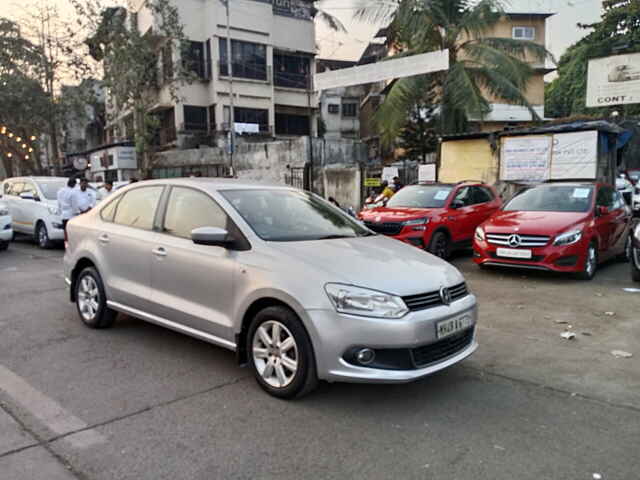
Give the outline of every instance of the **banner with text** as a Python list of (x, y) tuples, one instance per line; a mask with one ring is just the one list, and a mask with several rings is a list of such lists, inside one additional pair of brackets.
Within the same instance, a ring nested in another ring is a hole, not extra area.
[(503, 139), (501, 151), (501, 179), (505, 181), (522, 181), (529, 182), (544, 181), (549, 178), (551, 149), (552, 145), (552, 136), (542, 135), (538, 136), (516, 137), (508, 137)]
[(550, 178), (559, 180), (566, 179), (595, 179), (597, 172), (597, 155), (598, 135), (597, 131), (585, 131), (583, 132), (576, 132), (559, 134), (553, 135), (553, 143)]
[(586, 107), (600, 107), (616, 105), (640, 103), (640, 52), (635, 54), (619, 55), (590, 60), (588, 68), (588, 77), (586, 103)]

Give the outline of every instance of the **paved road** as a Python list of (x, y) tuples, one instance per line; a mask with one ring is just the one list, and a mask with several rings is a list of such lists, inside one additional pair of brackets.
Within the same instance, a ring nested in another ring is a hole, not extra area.
[[(456, 259), (482, 303), (481, 347), (471, 360), (423, 381), (403, 386), (324, 384), (315, 394), (297, 402), (283, 402), (264, 395), (245, 370), (235, 365), (232, 354), (193, 339), (129, 318), (121, 318), (111, 331), (95, 331), (83, 328), (66, 296), (61, 273), (61, 250), (41, 251), (21, 241), (0, 257), (0, 480), (139, 479), (365, 478), (370, 479), (592, 479), (595, 472), (605, 479), (637, 480), (640, 476), (639, 333), (628, 307), (640, 304), (640, 297), (622, 290), (630, 285), (626, 265), (605, 266), (595, 281), (587, 284), (555, 277), (475, 270), (467, 256)], [(572, 344), (559, 338), (563, 319), (570, 319), (579, 336)], [(636, 351), (632, 360), (615, 359), (608, 351), (614, 347)]]

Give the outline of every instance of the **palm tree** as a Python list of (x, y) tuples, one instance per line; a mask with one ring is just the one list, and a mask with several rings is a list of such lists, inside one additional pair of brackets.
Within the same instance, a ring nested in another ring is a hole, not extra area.
[(500, 0), (369, 0), (356, 13), (356, 19), (387, 24), (387, 42), (401, 55), (413, 55), (443, 49), (449, 49), (450, 66), (448, 71), (410, 77), (396, 80), (374, 118), (385, 144), (390, 145), (406, 125), (408, 116), (416, 104), (425, 103), (439, 106), (439, 128), (442, 133), (463, 132), (469, 120), (481, 120), (490, 110), (488, 96), (510, 103), (527, 107), (536, 121), (539, 117), (525, 97), (526, 86), (534, 71), (528, 61), (542, 62), (551, 55), (544, 47), (533, 42), (486, 36), (504, 14)]

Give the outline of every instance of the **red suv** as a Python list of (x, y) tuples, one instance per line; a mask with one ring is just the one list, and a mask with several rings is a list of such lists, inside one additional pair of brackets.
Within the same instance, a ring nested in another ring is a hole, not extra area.
[(477, 228), (474, 237), (474, 261), (481, 266), (515, 267), (563, 272), (574, 272), (584, 279), (590, 280), (595, 274), (598, 264), (613, 257), (626, 258), (631, 247), (631, 213), (618, 191), (611, 185), (588, 183), (549, 183), (526, 189), (518, 194), (488, 220)]
[(482, 183), (465, 182), (457, 184), (418, 184), (404, 187), (389, 200), (386, 206), (362, 211), (359, 216), (371, 230), (387, 235), (421, 248), (425, 248), (433, 254), (446, 259), (453, 250), (459, 248), (470, 247), (475, 229), (481, 223), (500, 208), (502, 202), (493, 187)]

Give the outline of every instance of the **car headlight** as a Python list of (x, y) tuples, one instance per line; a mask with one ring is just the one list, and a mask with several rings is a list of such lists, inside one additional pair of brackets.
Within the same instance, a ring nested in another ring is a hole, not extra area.
[(60, 216), (61, 214), (60, 209), (56, 206), (50, 206), (49, 205), (48, 210), (51, 215), (57, 216)]
[(476, 228), (475, 233), (475, 239), (479, 241), (484, 241), (485, 239), (485, 233), (482, 227), (481, 228), (480, 226)]
[(582, 230), (576, 230), (574, 231), (567, 232), (556, 237), (553, 244), (556, 246), (565, 245), (570, 245), (578, 242), (582, 237)]
[(9, 209), (6, 207), (0, 207), (0, 216), (8, 216), (9, 214)]
[(325, 286), (325, 290), (337, 312), (347, 314), (383, 318), (397, 319), (406, 315), (409, 311), (401, 297), (373, 290), (349, 285), (330, 283)]
[(418, 218), (420, 219), (409, 220), (402, 223), (405, 226), (424, 225), (428, 223), (429, 222), (429, 218)]

